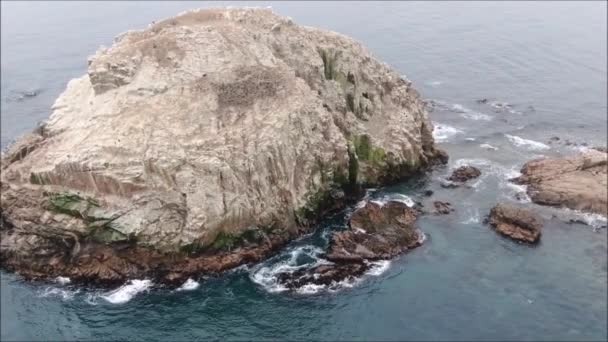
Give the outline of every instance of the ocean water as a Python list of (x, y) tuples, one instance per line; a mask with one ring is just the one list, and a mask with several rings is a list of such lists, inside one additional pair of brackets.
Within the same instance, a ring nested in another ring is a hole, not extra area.
[[(424, 200), (422, 193), (429, 188), (435, 192), (432, 199), (450, 201), (457, 211), (447, 216), (424, 216), (417, 222), (426, 239), (421, 247), (389, 262), (378, 263), (361, 279), (327, 288), (310, 287), (289, 293), (275, 282), (275, 273), (325, 261), (319, 257), (332, 230), (343, 229), (351, 208), (326, 219), (312, 235), (301, 238), (264, 263), (237, 268), (221, 276), (191, 279), (178, 289), (165, 289), (146, 279), (135, 279), (116, 289), (90, 289), (73, 286), (68, 279), (34, 283), (24, 281), (15, 275), (1, 271), (1, 340), (129, 339), (134, 340), (237, 339), (341, 340), (607, 340), (607, 238), (605, 218), (533, 205), (524, 196), (514, 197), (525, 189), (507, 182), (528, 158), (574, 153), (588, 145), (606, 145), (607, 133), (607, 52), (606, 2), (441, 2), (386, 2), (358, 3), (284, 2), (280, 3), (245, 3), (249, 6), (268, 6), (302, 24), (332, 29), (362, 41), (378, 58), (387, 62), (412, 81), (423, 97), (436, 103), (430, 117), (436, 125), (435, 137), (451, 157), (449, 165), (428, 175), (388, 188), (369, 190), (370, 199)], [(115, 35), (191, 8), (225, 5), (217, 2), (1, 2), (1, 148), (49, 116), (50, 106), (69, 80), (86, 72), (86, 59), (101, 45), (110, 45)], [(498, 201), (518, 202), (537, 211), (546, 220), (541, 243), (535, 247), (519, 244), (499, 236), (482, 223), (490, 208)], [(466, 164), (478, 166), (484, 174), (468, 188), (444, 189), (438, 185), (453, 167)], [(572, 141), (575, 145), (548, 143), (552, 135)], [(571, 218), (586, 220), (590, 225), (566, 223)]]

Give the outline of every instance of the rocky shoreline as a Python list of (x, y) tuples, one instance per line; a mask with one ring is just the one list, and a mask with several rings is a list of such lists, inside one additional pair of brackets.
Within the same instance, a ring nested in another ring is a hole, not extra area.
[[(322, 256), (327, 263), (277, 274), (277, 281), (290, 290), (312, 285), (328, 285), (362, 276), (379, 260), (388, 260), (422, 245), (425, 235), (415, 227), (419, 215), (451, 215), (455, 210), (450, 202), (434, 198), (431, 190), (425, 191), (426, 205), (393, 200), (360, 202), (368, 188), (385, 186), (419, 177), (448, 162), (448, 155), (436, 146), (425, 104), (409, 81), (371, 55), (361, 44), (341, 34), (297, 25), (292, 20), (261, 9), (212, 9), (188, 12), (117, 37), (112, 47), (101, 49), (89, 59), (88, 74), (71, 81), (53, 106), (50, 119), (18, 140), (2, 154), (0, 188), (0, 266), (27, 279), (69, 278), (73, 283), (106, 286), (120, 285), (131, 279), (149, 279), (172, 286), (182, 285), (186, 280), (265, 260), (295, 239), (312, 232), (320, 219), (360, 203), (349, 218), (346, 230), (332, 232), (329, 247)], [(512, 183), (525, 186), (528, 197), (537, 204), (608, 215), (607, 150), (598, 148), (571, 157), (535, 159), (526, 163)], [(536, 244), (540, 241), (543, 222), (532, 208), (500, 202), (489, 211), (485, 224), (514, 241)], [(439, 185), (445, 189), (466, 190), (483, 172), (470, 164), (454, 169)]]

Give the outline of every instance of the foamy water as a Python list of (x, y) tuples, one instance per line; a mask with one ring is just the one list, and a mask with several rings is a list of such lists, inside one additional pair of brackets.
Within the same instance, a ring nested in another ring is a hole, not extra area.
[(485, 143), (484, 144), (480, 144), (479, 146), (484, 149), (490, 150), (494, 150), (494, 151), (498, 150), (498, 148), (489, 144)]
[(189, 278), (176, 290), (179, 291), (191, 291), (197, 289), (200, 285), (200, 283), (190, 278)]
[(522, 137), (506, 134), (505, 135), (510, 142), (516, 146), (523, 147), (524, 147), (531, 150), (546, 150), (551, 148), (547, 145), (543, 143), (537, 141), (521, 138)]
[(139, 293), (146, 291), (152, 286), (152, 282), (149, 280), (138, 280), (136, 279), (131, 281), (117, 289), (109, 292), (100, 297), (113, 304), (121, 304), (125, 303), (129, 301)]
[(60, 276), (56, 278), (55, 281), (56, 282), (62, 285), (70, 284), (71, 280), (69, 277), (64, 277)]
[(463, 133), (463, 131), (457, 128), (447, 125), (438, 123), (434, 123), (433, 137), (437, 143), (446, 142), (451, 138), (459, 134)]
[(76, 294), (77, 294), (81, 291), (78, 289), (74, 290), (72, 289), (68, 289), (53, 287), (46, 287), (46, 288), (39, 292), (39, 297), (45, 298), (46, 297), (58, 297), (62, 299), (63, 300), (72, 300)]

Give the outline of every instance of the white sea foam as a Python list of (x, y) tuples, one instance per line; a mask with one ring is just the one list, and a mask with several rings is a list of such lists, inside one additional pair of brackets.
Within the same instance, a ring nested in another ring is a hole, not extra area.
[[(288, 290), (285, 286), (279, 283), (277, 277), (281, 273), (291, 273), (299, 269), (307, 267), (313, 267), (324, 264), (330, 264), (330, 262), (319, 257), (319, 254), (324, 252), (318, 247), (310, 245), (306, 245), (295, 248), (289, 252), (289, 259), (271, 264), (272, 259), (265, 263), (253, 269), (250, 273), (250, 279), (270, 292), (282, 292)], [(298, 264), (298, 260), (302, 254), (314, 259), (313, 263)]]
[(63, 299), (64, 300), (71, 300), (79, 291), (80, 290), (75, 290), (63, 289), (55, 287), (47, 287), (39, 293), (39, 297), (59, 297)]
[(153, 283), (149, 280), (139, 280), (135, 279), (124, 285), (119, 288), (109, 292), (101, 297), (107, 301), (114, 304), (120, 304), (125, 303), (129, 301), (136, 295), (141, 292), (148, 290)]
[(436, 142), (446, 142), (452, 137), (458, 134), (463, 133), (463, 131), (454, 127), (447, 125), (436, 123), (434, 123), (433, 136)]
[(467, 219), (461, 222), (461, 223), (466, 224), (480, 223), (480, 214), (478, 210), (476, 209), (475, 209), (468, 215), (470, 215)]
[(95, 305), (94, 306), (98, 304), (97, 299), (98, 301), (99, 295), (97, 294), (90, 293), (88, 294), (87, 294), (84, 300), (85, 300), (85, 302), (91, 305)]
[(479, 120), (486, 121), (490, 121), (494, 118), (492, 116), (479, 112), (475, 111), (460, 104), (455, 104), (450, 107), (451, 112), (452, 111), (458, 113), (460, 113), (460, 116), (467, 119), (478, 121)]
[(307, 284), (295, 290), (297, 293), (302, 294), (314, 294), (326, 289), (327, 287), (326, 285), (308, 284)]
[(550, 148), (549, 146), (543, 143), (532, 140), (522, 138), (518, 136), (508, 135), (510, 134), (505, 134), (505, 135), (509, 140), (512, 143), (517, 146), (521, 146), (532, 150), (545, 150)]
[(382, 206), (389, 202), (390, 201), (400, 202), (408, 206), (409, 207), (413, 207), (417, 204), (413, 201), (413, 199), (406, 195), (402, 194), (395, 193), (391, 193), (391, 194), (384, 195), (383, 197), (379, 199), (375, 199), (370, 201), (379, 205)]
[(472, 137), (469, 137), (465, 138), (465, 141), (476, 141), (476, 138)]
[(485, 144), (482, 144), (478, 145), (482, 148), (490, 150), (494, 150), (494, 151), (498, 150), (498, 148), (489, 144), (483, 143)]
[(440, 86), (440, 85), (444, 83), (441, 81), (435, 80), (433, 80), (425, 82), (426, 84), (431, 86), (434, 87)]
[(178, 288), (177, 291), (189, 291), (197, 289), (200, 285), (198, 282), (190, 278), (188, 278), (181, 287)]
[(595, 230), (606, 227), (608, 224), (608, 218), (602, 215), (595, 213), (586, 213), (578, 210), (574, 210), (565, 208), (558, 209), (563, 213), (566, 218), (571, 220), (580, 221), (590, 226)]
[(57, 276), (59, 277), (55, 278), (55, 282), (56, 282), (62, 285), (69, 284), (71, 281), (72, 280), (68, 277)]
[(391, 260), (381, 260), (377, 261), (374, 261), (369, 263), (373, 266), (366, 272), (367, 275), (374, 276), (379, 276), (388, 270), (391, 264)]

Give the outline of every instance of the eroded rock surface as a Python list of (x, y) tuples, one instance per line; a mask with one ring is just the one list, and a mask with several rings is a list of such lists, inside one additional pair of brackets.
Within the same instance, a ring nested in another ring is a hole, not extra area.
[(527, 192), (532, 201), (539, 204), (569, 208), (586, 212), (596, 213), (606, 216), (608, 212), (608, 172), (607, 153), (600, 150), (592, 149), (578, 155), (560, 158), (549, 158), (533, 160), (526, 163), (521, 170), (522, 175), (512, 181), (519, 184), (528, 185)]
[(488, 223), (494, 227), (497, 232), (512, 239), (529, 243), (537, 243), (540, 239), (543, 222), (536, 214), (529, 210), (509, 204), (501, 203), (491, 209), (488, 219)]
[(399, 201), (389, 201), (385, 203), (373, 201), (369, 201), (363, 207), (356, 210), (350, 218), (348, 230), (333, 233), (325, 258), (334, 264), (322, 265), (311, 268), (298, 270), (292, 273), (281, 273), (277, 279), (289, 288), (296, 288), (308, 284), (325, 285), (358, 277), (370, 269), (370, 261), (389, 259), (397, 255), (420, 245), (424, 239), (424, 235), (414, 225), (418, 211)]
[[(361, 44), (341, 34), (299, 25), (266, 9), (211, 9), (187, 12), (136, 31), (130, 31), (117, 37), (111, 47), (99, 49), (89, 60), (88, 74), (69, 82), (63, 94), (55, 101), (49, 121), (11, 146), (2, 157), (1, 195), (2, 223), (2, 265), (28, 276), (74, 276), (84, 280), (105, 279), (117, 280), (179, 270), (221, 269), (263, 257), (278, 245), (303, 232), (322, 215), (358, 198), (363, 185), (375, 186), (404, 179), (438, 162), (445, 162), (447, 155), (436, 149), (432, 135), (433, 128), (420, 97), (409, 82), (385, 64), (376, 60)], [(241, 259), (235, 251), (249, 249), (263, 250)], [(201, 261), (203, 257), (221, 261)]]

